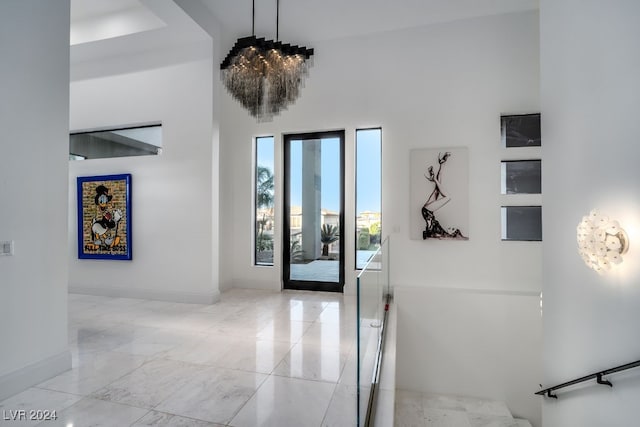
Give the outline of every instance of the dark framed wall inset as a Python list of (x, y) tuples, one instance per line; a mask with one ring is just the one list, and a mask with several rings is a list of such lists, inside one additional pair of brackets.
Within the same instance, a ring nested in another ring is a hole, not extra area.
[(541, 136), (540, 113), (532, 114), (510, 115), (501, 115), (501, 132), (502, 146), (507, 148), (516, 147), (537, 147), (541, 146)]
[(502, 241), (542, 241), (542, 223), (541, 206), (502, 206), (501, 210), (502, 222)]
[(500, 115), (501, 135), (501, 142), (504, 149), (501, 164), (501, 192), (502, 196), (501, 219), (501, 240), (506, 241), (542, 241), (542, 174), (541, 147), (541, 113), (532, 114)]
[(507, 160), (501, 162), (501, 194), (541, 194), (542, 190), (541, 179), (541, 160)]

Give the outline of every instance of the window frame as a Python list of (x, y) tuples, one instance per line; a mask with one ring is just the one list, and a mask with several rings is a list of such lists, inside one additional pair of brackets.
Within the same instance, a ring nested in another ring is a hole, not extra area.
[[(258, 211), (259, 207), (258, 198), (258, 160), (259, 151), (258, 147), (260, 140), (271, 140), (271, 155), (273, 163), (273, 167), (271, 171), (273, 183), (272, 195), (273, 199), (271, 209), (274, 210), (273, 226), (275, 231), (275, 135), (263, 135), (253, 137), (253, 177), (252, 181), (253, 195), (253, 203), (252, 226), (253, 266), (258, 267), (274, 267), (275, 254), (272, 247), (272, 253), (271, 262), (258, 262)], [(273, 233), (272, 246), (275, 242), (275, 232)]]
[(357, 223), (358, 215), (358, 132), (363, 131), (380, 130), (380, 135), (379, 141), (380, 159), (379, 169), (380, 171), (380, 186), (379, 190), (380, 210), (380, 231), (381, 241), (382, 243), (383, 217), (382, 209), (383, 191), (383, 169), (382, 165), (383, 145), (383, 137), (382, 126), (371, 126), (373, 127), (356, 128), (354, 134), (354, 215), (355, 213), (354, 220), (354, 267), (355, 271), (361, 271), (365, 266), (358, 266), (358, 227)]

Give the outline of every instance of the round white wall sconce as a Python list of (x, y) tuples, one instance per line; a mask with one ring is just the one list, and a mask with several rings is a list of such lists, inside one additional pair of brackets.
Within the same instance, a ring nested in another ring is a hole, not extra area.
[(587, 266), (600, 273), (602, 273), (611, 269), (612, 264), (620, 264), (622, 261), (622, 255), (627, 252), (629, 244), (628, 236), (616, 220), (611, 220), (606, 216), (594, 209), (588, 215), (583, 217), (581, 222), (577, 227), (577, 240), (579, 253)]

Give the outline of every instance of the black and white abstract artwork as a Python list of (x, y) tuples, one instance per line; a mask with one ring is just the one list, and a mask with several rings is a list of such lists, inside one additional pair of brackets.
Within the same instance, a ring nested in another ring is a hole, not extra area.
[(423, 149), (411, 150), (410, 168), (411, 174), (410, 238), (416, 240), (440, 239), (461, 240), (468, 240), (469, 175), (468, 170), (468, 150), (464, 147), (451, 147), (447, 148)]

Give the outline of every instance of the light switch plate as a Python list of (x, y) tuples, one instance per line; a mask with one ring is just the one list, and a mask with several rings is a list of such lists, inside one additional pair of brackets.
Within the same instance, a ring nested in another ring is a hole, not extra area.
[(0, 241), (0, 256), (10, 256), (14, 255), (14, 241)]

